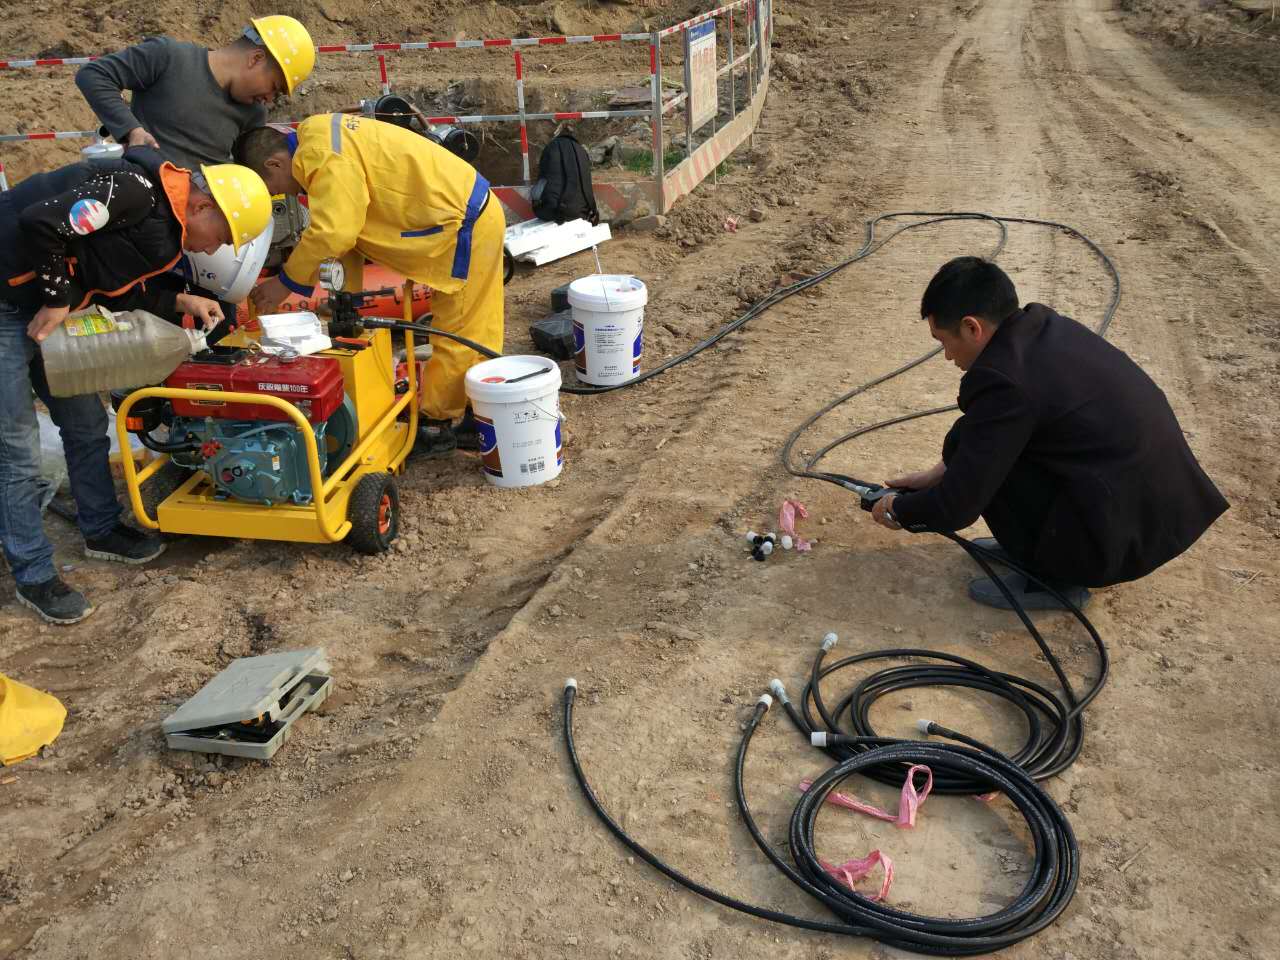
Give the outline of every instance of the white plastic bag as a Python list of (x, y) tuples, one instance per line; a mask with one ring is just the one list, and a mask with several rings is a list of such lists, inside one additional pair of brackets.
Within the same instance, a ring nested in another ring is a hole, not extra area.
[[(43, 513), (49, 504), (66, 483), (68, 476), (63, 447), (59, 430), (47, 410), (37, 409), (40, 449), (40, 471), (43, 488), (40, 506)], [(108, 436), (110, 443), (110, 457), (113, 462), (119, 462), (120, 448), (116, 427), (116, 415), (113, 409), (106, 410), (108, 422)], [(135, 435), (129, 434), (130, 447), (136, 459), (145, 448)], [(156, 438), (163, 441), (165, 436), (161, 435)]]

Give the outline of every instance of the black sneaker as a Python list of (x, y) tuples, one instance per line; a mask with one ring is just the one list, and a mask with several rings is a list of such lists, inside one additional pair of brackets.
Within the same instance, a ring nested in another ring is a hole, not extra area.
[(480, 451), (482, 447), (480, 432), (472, 410), (468, 405), (463, 417), (453, 429), (458, 449), (466, 451)]
[(35, 612), (46, 622), (63, 625), (69, 625), (82, 621), (90, 615), (94, 609), (82, 594), (72, 589), (57, 575), (42, 583), (17, 587), (16, 594), (19, 603)]
[(423, 418), (419, 423), (417, 440), (413, 451), (413, 455), (431, 458), (440, 458), (448, 456), (458, 449), (458, 439), (449, 419), (438, 420)]
[(148, 562), (159, 556), (165, 550), (165, 544), (160, 540), (123, 523), (117, 523), (115, 527), (103, 537), (85, 540), (85, 555), (91, 558), (136, 565)]

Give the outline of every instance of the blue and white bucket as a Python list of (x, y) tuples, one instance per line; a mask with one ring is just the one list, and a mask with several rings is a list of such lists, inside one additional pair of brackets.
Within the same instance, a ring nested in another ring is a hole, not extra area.
[(471, 403), (481, 439), (482, 466), (489, 482), (495, 486), (512, 488), (536, 485), (557, 478), (563, 467), (562, 418), (559, 407), (559, 389), (562, 382), (559, 368), (553, 360), (539, 356), (505, 356), (480, 363), (467, 370), (464, 387)]
[(596, 386), (610, 386), (630, 381), (639, 374), (641, 365), (644, 309), (647, 302), (647, 287), (635, 276), (598, 274), (578, 279), (570, 284), (567, 297), (572, 311), (576, 371), (579, 381)]

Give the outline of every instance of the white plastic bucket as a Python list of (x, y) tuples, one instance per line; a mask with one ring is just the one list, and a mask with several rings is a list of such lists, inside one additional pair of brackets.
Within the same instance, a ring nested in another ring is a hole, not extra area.
[(560, 474), (563, 464), (562, 436), (559, 406), (560, 371), (554, 360), (539, 356), (507, 356), (486, 361), (470, 368), (465, 377), (465, 389), (471, 403), (481, 438), (482, 465), (487, 478), (493, 485), (510, 488), (536, 485), (553, 479)]
[(575, 365), (579, 380), (594, 386), (608, 386), (627, 382), (639, 375), (642, 350), (644, 308), (647, 302), (647, 288), (639, 278), (625, 275), (593, 275), (573, 281), (569, 287), (568, 300), (572, 310), (575, 348)]

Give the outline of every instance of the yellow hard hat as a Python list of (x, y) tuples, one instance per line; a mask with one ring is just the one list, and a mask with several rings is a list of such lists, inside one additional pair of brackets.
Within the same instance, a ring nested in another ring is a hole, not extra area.
[(201, 171), (208, 184), (210, 194), (231, 226), (232, 244), (236, 251), (261, 234), (272, 220), (272, 202), (270, 194), (262, 178), (250, 168), (237, 164), (202, 165)]
[(62, 730), (66, 714), (64, 706), (52, 696), (0, 675), (0, 766), (8, 765), (36, 755), (41, 748), (53, 742)]
[(310, 35), (302, 23), (293, 17), (282, 15), (273, 15), (251, 19), (251, 24), (262, 42), (284, 72), (288, 93), (292, 94), (296, 86), (306, 80), (313, 70), (316, 59), (316, 50)]

